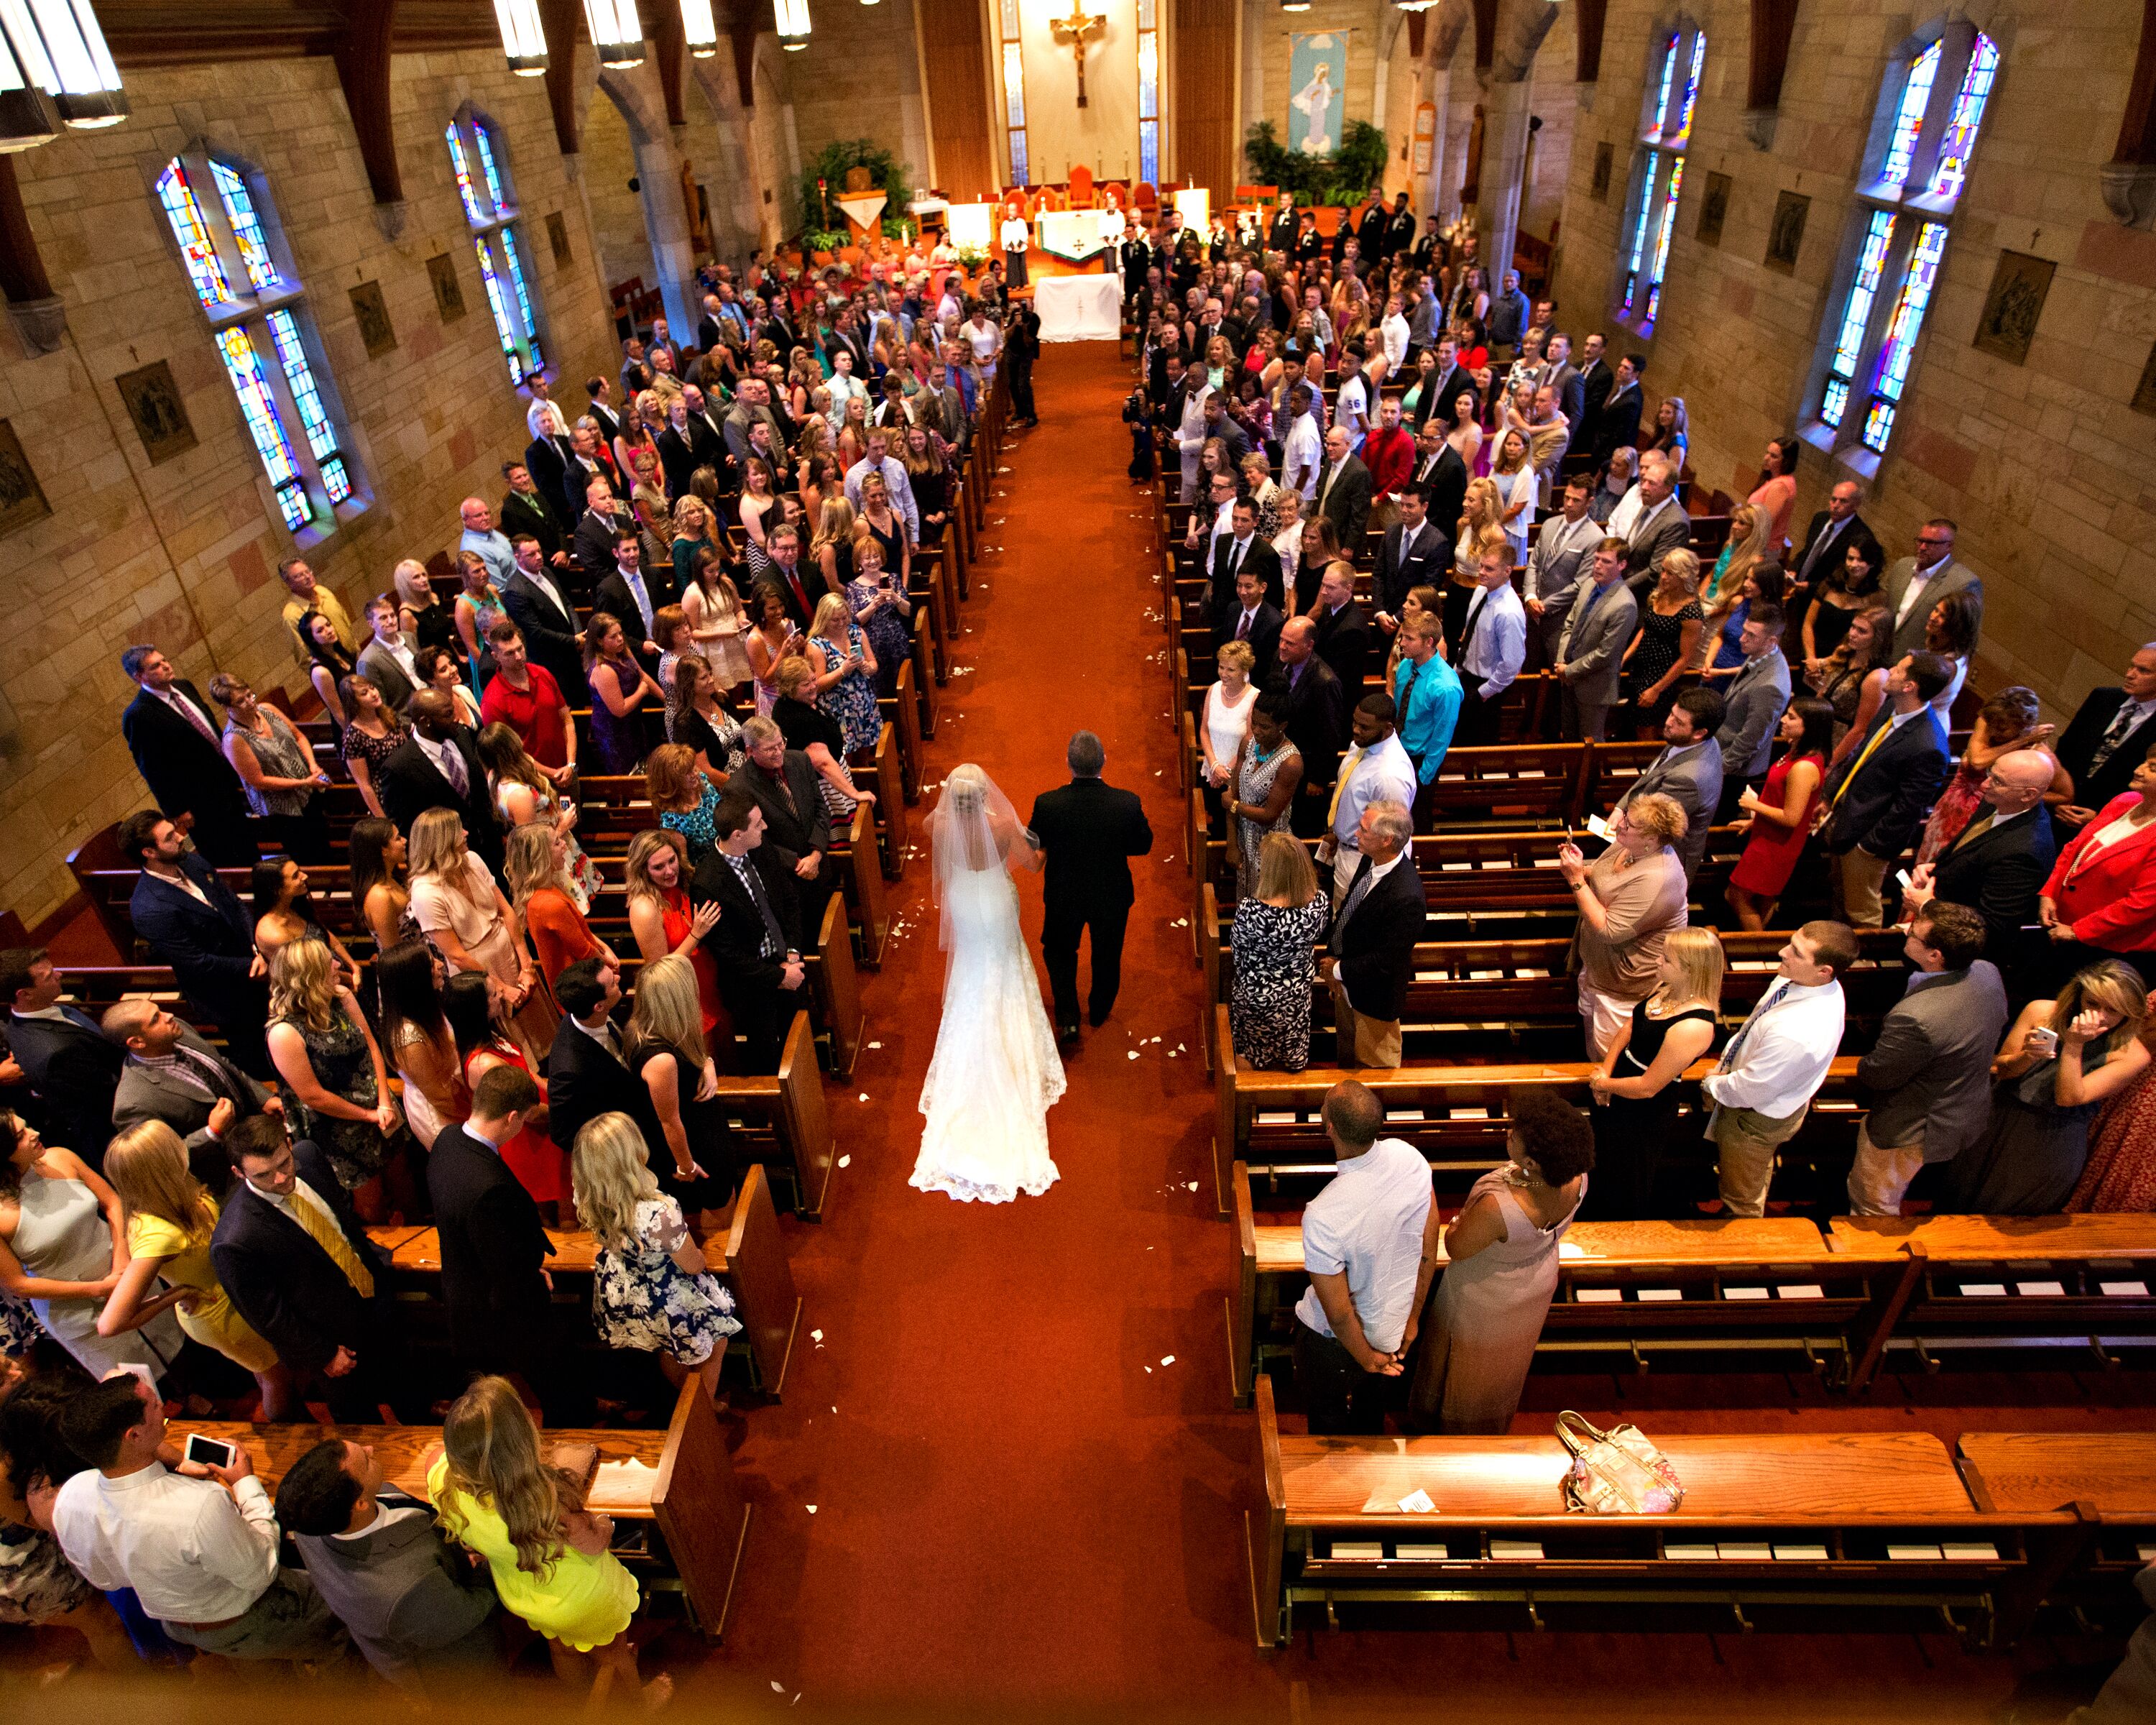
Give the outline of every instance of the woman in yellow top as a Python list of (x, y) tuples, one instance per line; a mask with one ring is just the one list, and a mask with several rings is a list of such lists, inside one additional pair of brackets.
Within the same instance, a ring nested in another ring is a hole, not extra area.
[[(427, 1490), (444, 1532), (488, 1561), (501, 1603), (545, 1637), (557, 1676), (573, 1683), (582, 1671), (575, 1655), (590, 1655), (598, 1663), (601, 1681), (610, 1673), (617, 1687), (639, 1687), (636, 1652), (627, 1635), (640, 1595), (636, 1580), (610, 1550), (612, 1518), (585, 1510), (578, 1486), (542, 1456), (540, 1432), (506, 1378), (479, 1377), (449, 1409), (443, 1430), (443, 1452), (429, 1468)], [(640, 1686), (646, 1706), (661, 1705), (671, 1694), (671, 1679), (663, 1675)]]
[[(290, 1417), (293, 1404), (292, 1378), (275, 1352), (233, 1307), (213, 1269), (209, 1251), (219, 1207), (191, 1173), (185, 1145), (170, 1125), (152, 1119), (124, 1129), (112, 1138), (104, 1161), (106, 1178), (121, 1201), (131, 1260), (96, 1322), (100, 1336), (127, 1333), (176, 1304), (180, 1325), (187, 1336), (231, 1359), (255, 1375), (262, 1398), (261, 1418), (273, 1422)], [(154, 1291), (161, 1276), (168, 1291)]]

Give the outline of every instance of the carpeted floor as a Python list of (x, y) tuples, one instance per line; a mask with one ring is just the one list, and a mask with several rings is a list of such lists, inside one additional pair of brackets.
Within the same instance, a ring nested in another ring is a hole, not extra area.
[[(1446, 1712), (1508, 1718), (1984, 1718), (2060, 1652), (2043, 1643), (2010, 1654), (1966, 1654), (1949, 1637), (1329, 1634), (1276, 1655), (1255, 1651), (1240, 1513), (1253, 1426), (1229, 1404), (1222, 1299), (1229, 1278), (1227, 1226), (1213, 1215), (1207, 1146), (1210, 1093), (1196, 1048), (1200, 980), (1191, 958), (1149, 500), (1124, 478), (1128, 439), (1116, 416), (1128, 370), (1106, 343), (1050, 349), (1037, 369), (1042, 425), (1014, 437), (989, 497), (983, 555), (927, 778), (977, 760), (1025, 812), (1034, 794), (1062, 782), (1068, 733), (1089, 726), (1107, 744), (1107, 778), (1144, 794), (1157, 844), (1140, 863), (1119, 1009), (1070, 1061), (1070, 1091), (1050, 1117), (1061, 1181), (1046, 1197), (987, 1209), (916, 1194), (906, 1184), (918, 1142), (917, 1095), (937, 1026), (942, 968), (920, 857), (895, 894), (901, 933), (865, 993), (871, 1040), (833, 1118), (848, 1156), (821, 1226), (787, 1225), (808, 1331), (783, 1404), (727, 1416), (758, 1502), (744, 1575), (725, 1645), (699, 1662), (676, 1634), (661, 1656), (684, 1672), (686, 1697), (853, 1711), (1127, 1712), (1301, 1721)], [(1949, 1433), (1983, 1421), (1967, 1406), (1914, 1407), (1892, 1390), (1854, 1410), (1804, 1384), (1770, 1378), (1737, 1414), (1703, 1384), (1656, 1386), (1669, 1427), (1922, 1425)], [(1547, 1430), (1551, 1387), (1537, 1383), (1519, 1430)], [(1630, 1407), (1609, 1378), (1587, 1378), (1588, 1406)], [(1022, 886), (1028, 931), (1038, 936), (1040, 887)], [(2023, 1420), (2077, 1424), (2076, 1415), (2025, 1408)]]

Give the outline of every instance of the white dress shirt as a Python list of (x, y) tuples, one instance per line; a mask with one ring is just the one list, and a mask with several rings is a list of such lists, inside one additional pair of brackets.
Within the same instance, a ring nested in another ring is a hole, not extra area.
[(1775, 1119), (1785, 1118), (1806, 1105), (1820, 1087), (1839, 1048), (1845, 1024), (1845, 997), (1838, 979), (1820, 985), (1801, 985), (1778, 978), (1732, 1040), (1722, 1058), (1723, 1067), (1702, 1081), (1702, 1089), (1717, 1107), (1747, 1108)]
[(1617, 536), (1631, 542), (1665, 510), (1677, 506), (1674, 490), (1650, 507), (1641, 498), (1640, 486), (1636, 482), (1620, 501), (1610, 516), (1606, 536)]
[(141, 686), (177, 713), (185, 722), (206, 727), (213, 738), (218, 735), (220, 727), (200, 706), (181, 693), (176, 686), (157, 690), (146, 684)]
[(1342, 901), (1361, 863), (1358, 839), (1361, 814), (1371, 803), (1385, 800), (1411, 806), (1418, 788), (1414, 764), (1395, 731), (1369, 749), (1352, 747), (1339, 770), (1340, 788), (1331, 829), (1335, 845), (1332, 897), (1336, 906)]
[(1495, 589), (1478, 588), (1470, 604), (1462, 628), (1468, 641), (1460, 669), (1481, 679), (1479, 698), (1485, 701), (1495, 700), (1516, 679), (1524, 662), (1526, 649), (1526, 618), (1523, 603), (1509, 581)]
[(132, 1587), (149, 1615), (164, 1622), (212, 1625), (241, 1616), (254, 1604), (275, 1579), (280, 1535), (273, 1507), (261, 1481), (249, 1474), (228, 1492), (216, 1481), (187, 1477), (156, 1464), (116, 1480), (92, 1469), (75, 1475), (60, 1486), (53, 1507), (54, 1532), (70, 1563), (101, 1591)]
[[(439, 742), (427, 737), (413, 727), (411, 733), (413, 741), (444, 779), (453, 787), (458, 783), (458, 774), (461, 772), (468, 788), (471, 770), (451, 742)], [(455, 756), (455, 767), (449, 764), (451, 756)]]
[[(1399, 1348), (1416, 1287), (1424, 1229), (1434, 1193), (1430, 1167), (1421, 1153), (1400, 1138), (1380, 1138), (1364, 1154), (1340, 1163), (1337, 1174), (1306, 1207), (1301, 1225), (1305, 1265), (1312, 1274), (1346, 1274), (1350, 1297), (1368, 1343), (1381, 1353)], [(1334, 1335), (1314, 1285), (1305, 1291), (1295, 1311), (1298, 1319), (1321, 1336)]]
[(1292, 480), (1306, 504), (1314, 496), (1318, 474), (1323, 465), (1323, 446), (1314, 413), (1306, 413), (1294, 420), (1285, 441), (1283, 475), (1298, 476)]
[(1368, 425), (1367, 386), (1359, 373), (1342, 382), (1337, 389), (1335, 412), (1338, 422), (1348, 434), (1350, 453), (1359, 454)]
[(1381, 322), (1380, 331), (1387, 361), (1389, 375), (1398, 371), (1404, 362), (1410, 338), (1409, 326), (1404, 315), (1395, 312), (1385, 317)]

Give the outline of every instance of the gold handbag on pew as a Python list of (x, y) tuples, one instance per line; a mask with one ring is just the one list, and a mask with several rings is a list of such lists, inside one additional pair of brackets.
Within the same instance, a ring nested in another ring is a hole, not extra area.
[(1673, 1512), (1683, 1500), (1685, 1489), (1672, 1465), (1636, 1426), (1627, 1423), (1601, 1430), (1575, 1412), (1568, 1410), (1559, 1414), (1555, 1432), (1573, 1459), (1563, 1482), (1567, 1509), (1603, 1514), (1658, 1514)]

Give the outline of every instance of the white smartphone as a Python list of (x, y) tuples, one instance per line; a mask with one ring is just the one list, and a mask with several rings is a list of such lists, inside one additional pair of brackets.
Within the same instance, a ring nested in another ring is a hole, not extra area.
[(1589, 814), (1585, 824), (1587, 829), (1594, 837), (1606, 840), (1609, 836), (1609, 826), (1605, 819), (1598, 814)]
[(234, 1445), (198, 1434), (190, 1434), (187, 1439), (183, 1452), (183, 1460), (213, 1468), (229, 1467), (236, 1459), (237, 1452)]
[(1897, 880), (1905, 891), (1911, 888), (1913, 883), (1909, 871), (1904, 868), (1897, 870), (1896, 875)]

